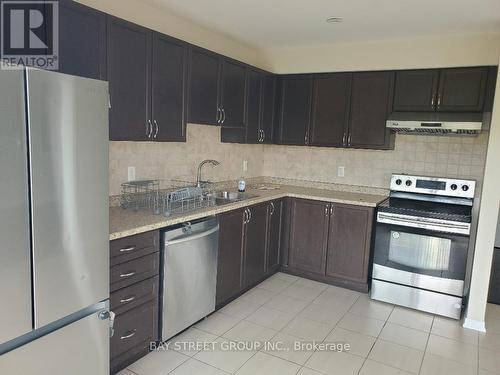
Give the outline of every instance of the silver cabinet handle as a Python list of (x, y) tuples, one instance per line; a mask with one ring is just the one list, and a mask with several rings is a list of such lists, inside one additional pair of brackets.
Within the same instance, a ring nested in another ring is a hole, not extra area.
[(266, 141), (265, 140), (265, 132), (266, 131), (262, 130), (262, 142)]
[(134, 246), (130, 246), (132, 247), (122, 248), (118, 251), (123, 252), (129, 252), (134, 250), (137, 248)]
[(248, 222), (249, 224), (252, 218), (252, 213), (250, 209), (246, 209), (248, 210), (248, 216), (249, 214), (248, 220)]
[(224, 123), (226, 118), (225, 109), (223, 108), (221, 109), (222, 113), (222, 117), (221, 124), (222, 124)]
[(155, 140), (157, 136), (159, 131), (159, 126), (156, 120), (154, 120), (155, 130), (155, 132), (153, 137)]
[(130, 271), (130, 272), (122, 274), (120, 274), (120, 278), (125, 278), (130, 277), (136, 274), (136, 272), (134, 271)]
[(431, 106), (433, 109), (435, 101), (435, 96), (433, 93), (431, 100)]
[(131, 297), (127, 297), (120, 300), (120, 303), (127, 303), (131, 302), (137, 298), (134, 296), (129, 296)]
[(260, 128), (258, 131), (259, 136), (258, 141), (258, 142), (262, 142), (262, 131)]
[(334, 214), (334, 208), (332, 203), (330, 206), (330, 216), (333, 216)]
[(244, 217), (243, 224), (247, 224), (248, 222), (248, 211), (246, 208), (244, 211)]
[(348, 146), (351, 146), (351, 133), (349, 133), (348, 138)]
[(438, 94), (437, 107), (438, 108), (440, 107), (441, 103), (441, 94)]
[(220, 108), (218, 106), (217, 110), (216, 121), (219, 125), (221, 123), (222, 113)]
[(150, 139), (152, 135), (153, 131), (153, 127), (151, 121), (152, 120), (148, 120), (147, 133), (147, 137)]
[(119, 338), (122, 340), (128, 339), (132, 337), (136, 334), (136, 330), (135, 329), (127, 332), (125, 332), (127, 333)]
[(274, 202), (270, 202), (270, 204), (271, 210), (270, 215), (273, 215), (275, 211), (275, 209)]
[(346, 144), (346, 132), (344, 132), (342, 140), (342, 144), (345, 148)]
[(329, 205), (326, 205), (325, 208), (325, 216), (328, 216), (329, 209)]
[(304, 143), (307, 144), (307, 130), (304, 137)]

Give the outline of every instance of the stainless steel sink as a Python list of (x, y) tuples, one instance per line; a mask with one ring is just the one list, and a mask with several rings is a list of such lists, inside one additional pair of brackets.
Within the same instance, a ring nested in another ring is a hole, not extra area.
[(220, 190), (222, 191), (216, 191), (210, 194), (209, 193), (209, 197), (214, 200), (216, 205), (222, 205), (242, 201), (248, 199), (255, 198), (256, 195), (234, 191)]

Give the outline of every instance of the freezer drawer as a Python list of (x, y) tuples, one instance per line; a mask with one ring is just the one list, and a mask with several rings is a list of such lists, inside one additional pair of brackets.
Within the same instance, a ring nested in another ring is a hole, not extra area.
[(43, 374), (58, 375), (109, 375), (109, 321), (100, 319), (97, 311), (49, 334), (7, 353), (0, 356), (0, 374), (4, 375), (39, 375)]
[(32, 204), (32, 230), (34, 281), (34, 316), (35, 328), (41, 327), (109, 297), (109, 251), (108, 164), (108, 87), (106, 82), (27, 68), (29, 142)]

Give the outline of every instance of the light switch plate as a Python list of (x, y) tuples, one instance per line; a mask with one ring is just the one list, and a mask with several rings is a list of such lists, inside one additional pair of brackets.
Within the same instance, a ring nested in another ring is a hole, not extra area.
[(338, 167), (338, 171), (337, 173), (338, 177), (344, 177), (345, 175), (345, 168), (344, 166), (340, 166)]
[(127, 179), (128, 181), (132, 181), (136, 180), (136, 172), (135, 167), (128, 167), (127, 171), (128, 175)]

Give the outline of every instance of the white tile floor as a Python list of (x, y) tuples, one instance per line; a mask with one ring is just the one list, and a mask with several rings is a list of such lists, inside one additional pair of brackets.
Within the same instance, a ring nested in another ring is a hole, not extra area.
[(352, 374), (369, 375), (413, 374), (432, 375), (479, 375), (500, 374), (500, 306), (488, 305), (486, 321), (488, 332), (484, 334), (462, 328), (460, 322), (370, 300), (367, 295), (285, 274), (279, 273), (273, 276), (228, 305), (175, 338), (172, 342), (187, 341), (219, 343), (265, 341), (287, 343), (313, 341), (320, 341), (351, 344), (348, 352), (314, 351), (309, 348), (299, 351), (293, 349), (288, 351), (267, 349), (239, 351), (201, 350), (190, 349), (153, 352), (123, 370), (119, 375), (222, 375), (226, 374), (249, 375), (348, 375)]

